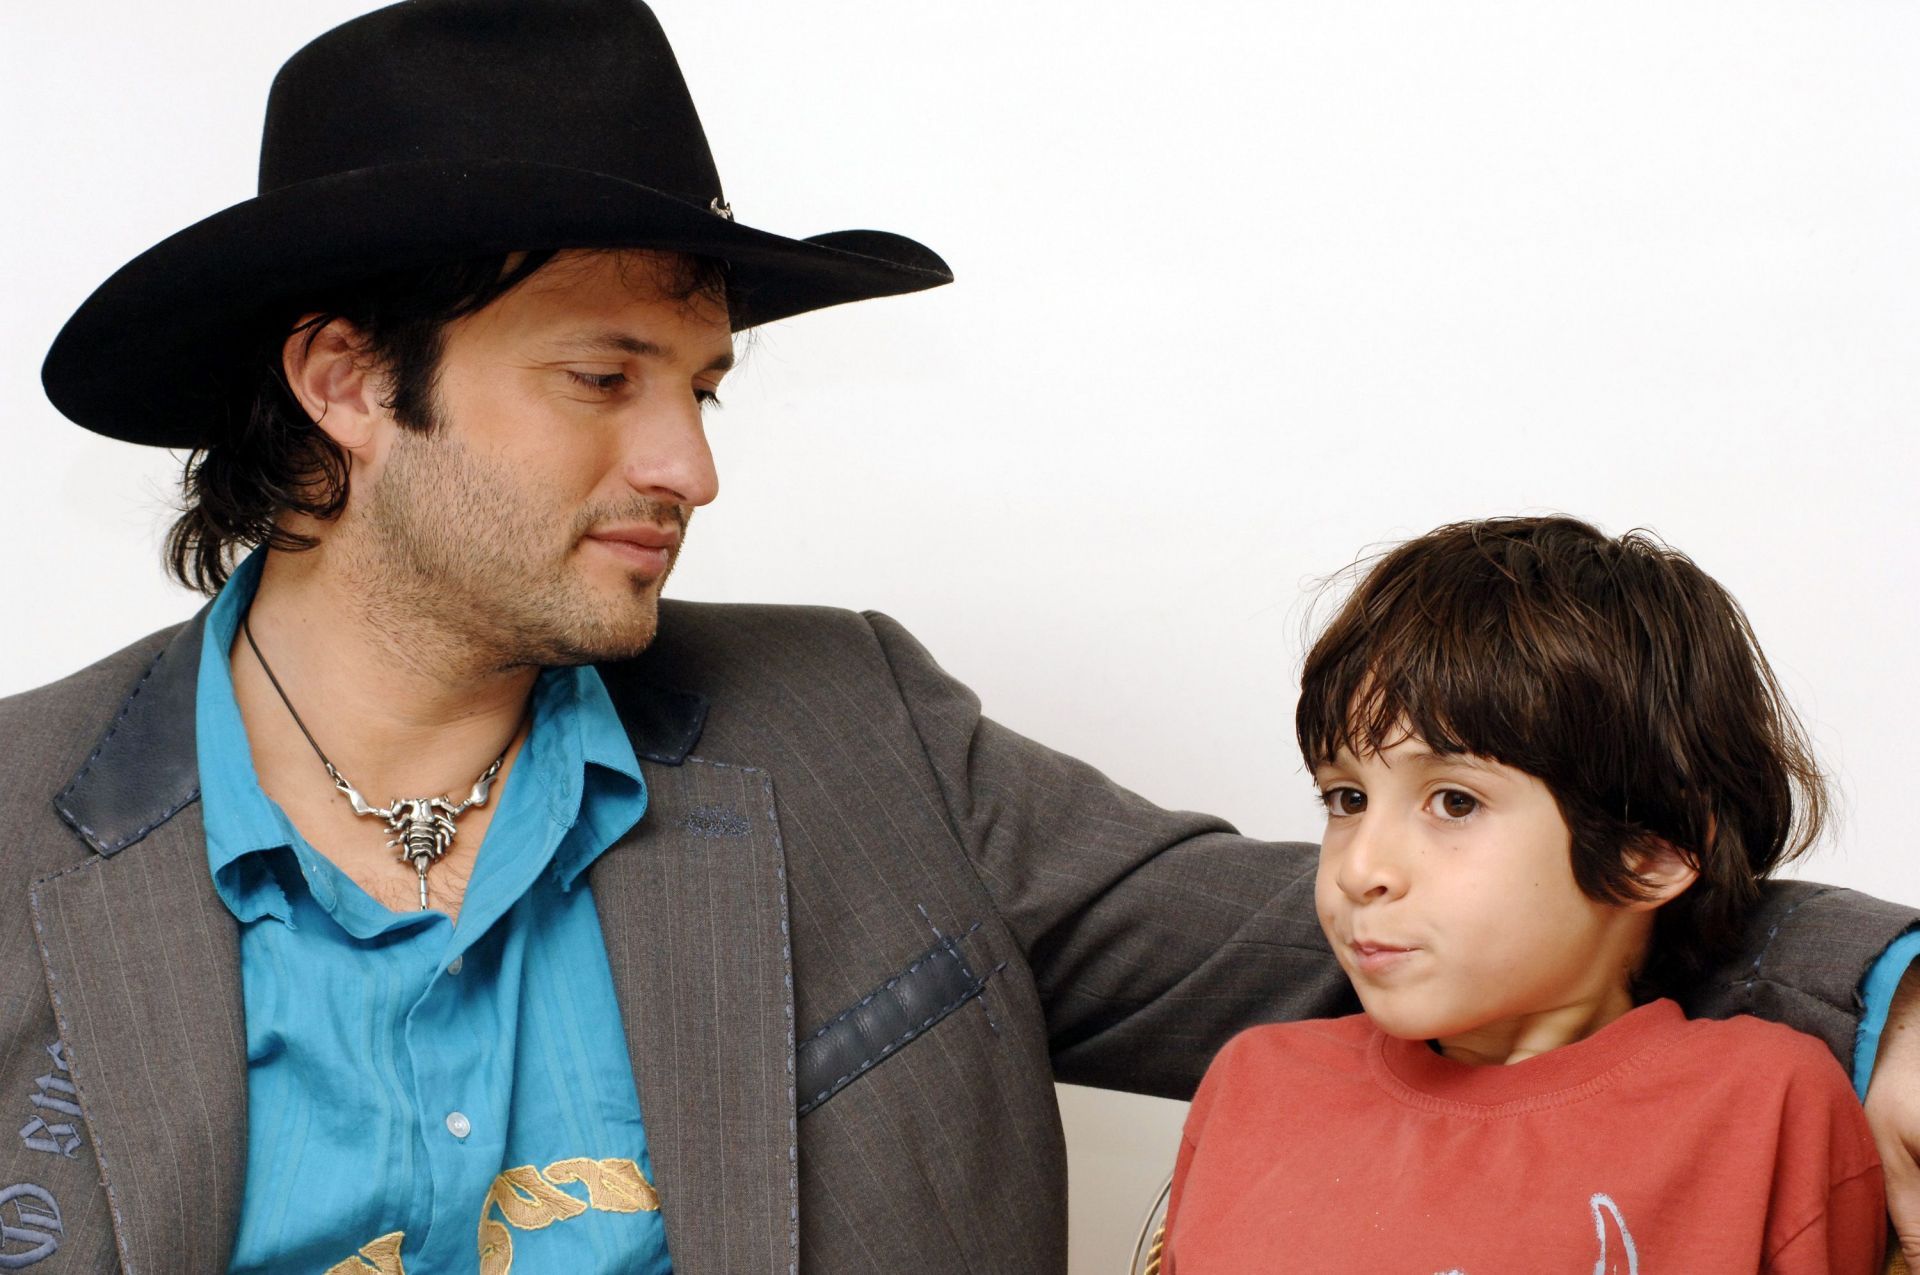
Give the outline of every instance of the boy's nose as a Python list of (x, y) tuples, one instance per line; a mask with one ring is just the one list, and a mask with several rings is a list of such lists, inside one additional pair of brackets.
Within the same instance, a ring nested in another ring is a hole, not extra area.
[(1356, 903), (1383, 901), (1405, 895), (1409, 883), (1402, 858), (1397, 851), (1397, 839), (1383, 821), (1370, 813), (1356, 817), (1359, 825), (1348, 834), (1336, 875), (1336, 882), (1343, 894)]

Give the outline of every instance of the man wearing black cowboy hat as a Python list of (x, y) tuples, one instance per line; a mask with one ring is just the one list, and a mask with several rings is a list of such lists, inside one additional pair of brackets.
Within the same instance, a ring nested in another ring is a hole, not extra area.
[[(1255, 1018), (1336, 1012), (1347, 994), (1311, 916), (1311, 848), (1250, 843), (1213, 820), (1164, 812), (980, 716), (977, 702), (884, 615), (659, 602), (691, 513), (717, 491), (699, 415), (728, 372), (732, 331), (824, 306), (938, 285), (950, 276), (930, 250), (878, 231), (789, 240), (734, 221), (665, 37), (631, 0), (416, 0), (343, 25), (293, 57), (274, 84), (257, 197), (183, 231), (116, 273), (73, 317), (46, 362), (48, 394), (76, 422), (130, 442), (202, 449), (170, 547), (177, 574), (218, 594), (202, 615), (0, 709), (0, 953), (21, 976), (0, 987), (0, 1093), (28, 1095), (20, 1137), (0, 1146), (0, 1270), (623, 1270), (1062, 1270), (1066, 1235), (1056, 1078), (1183, 1095), (1224, 1036)], [(1783, 884), (1764, 903), (1739, 972), (1700, 990), (1695, 1011), (1767, 1010), (1851, 1050), (1861, 975), (1916, 918), (1849, 892)]]

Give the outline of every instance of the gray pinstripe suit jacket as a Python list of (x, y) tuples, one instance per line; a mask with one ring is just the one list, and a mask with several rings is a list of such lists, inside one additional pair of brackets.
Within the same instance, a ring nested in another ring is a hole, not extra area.
[[(815, 609), (667, 604), (658, 643), (643, 659), (603, 670), (640, 754), (653, 800), (643, 822), (592, 869), (677, 1271), (684, 1275), (810, 1271), (1058, 1273), (1065, 1268), (1064, 1157), (1054, 1078), (1184, 1097), (1221, 1041), (1251, 1021), (1346, 1011), (1348, 992), (1320, 939), (1311, 906), (1312, 848), (1249, 841), (1212, 818), (1164, 811), (980, 716), (977, 701), (888, 618)], [(199, 621), (150, 638), (62, 682), (0, 703), (0, 1220), (0, 1271), (160, 1273), (224, 1270), (245, 1177), (245, 1060), (235, 923), (211, 891), (198, 808), (192, 727)], [(1753, 923), (1750, 951), (1695, 996), (1694, 1013), (1758, 1011), (1820, 1034), (1844, 1054), (1857, 1018), (1855, 986), (1871, 958), (1917, 919), (1910, 910), (1817, 885), (1778, 885)]]

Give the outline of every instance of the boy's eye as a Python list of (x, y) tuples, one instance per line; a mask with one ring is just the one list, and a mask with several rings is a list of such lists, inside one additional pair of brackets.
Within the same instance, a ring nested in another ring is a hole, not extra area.
[(1327, 809), (1329, 817), (1338, 818), (1357, 815), (1365, 811), (1367, 801), (1365, 793), (1351, 787), (1331, 787), (1320, 792), (1320, 799)]
[(1477, 811), (1479, 800), (1470, 794), (1457, 790), (1444, 790), (1434, 794), (1429, 803), (1429, 807), (1434, 814), (1444, 819), (1456, 820), (1465, 818)]

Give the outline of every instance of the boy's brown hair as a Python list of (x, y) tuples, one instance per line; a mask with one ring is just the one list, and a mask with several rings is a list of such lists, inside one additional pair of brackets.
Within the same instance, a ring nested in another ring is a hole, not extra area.
[(1809, 745), (1736, 601), (1688, 558), (1643, 531), (1612, 538), (1573, 517), (1496, 518), (1452, 524), (1396, 547), (1372, 564), (1306, 658), (1296, 722), (1297, 739), (1309, 767), (1329, 763), (1343, 748), (1360, 755), (1377, 752), (1410, 731), (1437, 752), (1485, 756), (1536, 776), (1551, 790), (1572, 834), (1572, 870), (1581, 890), (1596, 900), (1622, 904), (1645, 896), (1631, 857), (1654, 838), (1667, 842), (1699, 869), (1698, 880), (1656, 915), (1654, 945), (1636, 984), (1647, 993), (1670, 990), (1730, 953), (1764, 876), (1815, 842), (1828, 800)]

